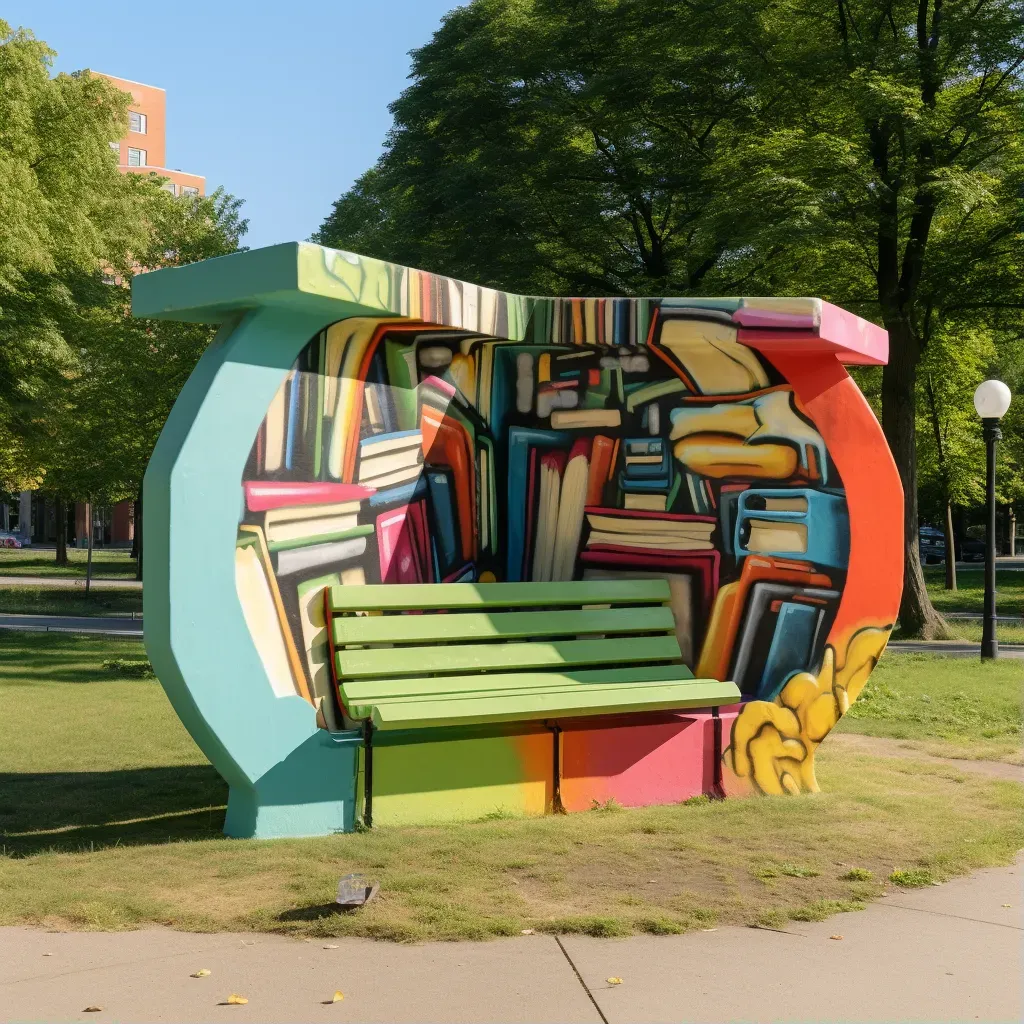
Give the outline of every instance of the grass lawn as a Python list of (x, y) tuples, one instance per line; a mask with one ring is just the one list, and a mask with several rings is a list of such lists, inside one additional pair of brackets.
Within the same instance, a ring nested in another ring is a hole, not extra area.
[(37, 614), (42, 615), (99, 616), (127, 615), (133, 612), (139, 616), (142, 612), (142, 591), (138, 589), (112, 589), (106, 588), (91, 590), (88, 598), (81, 587), (70, 588), (19, 586), (0, 586), (0, 614)]
[[(55, 550), (28, 547), (20, 549), (0, 548), (0, 576), (31, 576), (86, 577), (87, 550), (68, 547), (69, 566), (55, 566)], [(135, 580), (136, 564), (128, 549), (101, 549), (93, 552), (93, 578), (124, 579)]]
[[(996, 635), (999, 642), (1007, 644), (1024, 644), (1024, 623), (1008, 622), (999, 621), (996, 628)], [(982, 638), (983, 626), (980, 620), (969, 621), (950, 619), (948, 621), (963, 640), (975, 643), (980, 643)]]
[(998, 759), (1022, 764), (1022, 710), (1024, 706), (1024, 661), (1008, 659), (985, 663), (972, 659), (950, 658), (938, 655), (888, 653), (882, 658), (859, 697), (837, 726), (838, 731), (910, 740), (927, 752), (956, 757)]
[[(818, 762), (822, 795), (791, 798), (706, 802), (633, 810), (610, 808), (566, 816), (494, 820), (426, 828), (378, 828), (369, 833), (273, 842), (230, 841), (220, 836), (226, 788), (179, 724), (156, 681), (121, 676), (103, 662), (142, 657), (137, 643), (53, 634), (0, 634), (0, 700), (4, 734), (0, 752), (0, 922), (81, 928), (127, 928), (153, 923), (200, 930), (259, 929), (318, 936), (359, 935), (390, 939), (479, 938), (537, 930), (617, 935), (640, 931), (666, 933), (730, 923), (777, 926), (858, 907), (879, 893), (893, 870), (916, 870), (924, 884), (985, 865), (1006, 864), (1024, 843), (1024, 787), (939, 766), (875, 758), (823, 746)], [(352, 916), (328, 912), (340, 875), (362, 871), (381, 881), (380, 897)]]
[[(942, 565), (925, 568), (925, 575), (929, 593), (935, 608), (941, 612), (960, 611), (982, 613), (984, 605), (984, 568), (960, 569), (957, 573), (958, 590), (953, 591), (944, 590), (945, 570)], [(996, 570), (996, 592), (998, 614), (1024, 618), (1024, 570)]]

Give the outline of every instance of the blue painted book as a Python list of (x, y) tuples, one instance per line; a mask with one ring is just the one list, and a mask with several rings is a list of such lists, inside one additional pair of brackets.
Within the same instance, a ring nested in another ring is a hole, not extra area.
[(670, 461), (671, 457), (668, 442), (659, 437), (625, 439), (623, 443), (624, 463), (623, 476), (627, 482), (647, 479), (670, 480), (672, 473)]
[(830, 568), (845, 568), (849, 558), (849, 520), (845, 496), (835, 493), (802, 488), (772, 489), (751, 488), (740, 493), (735, 524), (734, 545), (737, 557), (755, 554), (802, 559)]
[(458, 544), (458, 528), (452, 482), (450, 474), (442, 471), (429, 470), (425, 473), (430, 500), (429, 504), (431, 515), (433, 540), (435, 541), (440, 571), (437, 578), (441, 579), (448, 575), (455, 567), (460, 555)]
[(819, 622), (823, 614), (819, 606), (789, 601), (784, 601), (781, 606), (777, 618), (774, 633), (756, 695), (757, 700), (773, 701), (793, 673), (809, 669)]
[(426, 497), (428, 493), (427, 481), (422, 474), (415, 480), (408, 483), (376, 491), (368, 499), (368, 504), (372, 509), (394, 504), (407, 504)]

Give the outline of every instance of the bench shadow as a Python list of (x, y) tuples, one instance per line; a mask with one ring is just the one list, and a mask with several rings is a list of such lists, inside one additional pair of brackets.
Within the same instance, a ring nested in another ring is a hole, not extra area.
[(276, 915), (276, 920), (283, 922), (296, 922), (315, 921), (331, 917), (339, 916), (345, 913), (338, 904), (332, 903), (294, 908)]
[(105, 847), (221, 838), (228, 786), (210, 765), (197, 765), (98, 772), (51, 773), (0, 773), (0, 847), (7, 856), (28, 856), (45, 851), (88, 852)]

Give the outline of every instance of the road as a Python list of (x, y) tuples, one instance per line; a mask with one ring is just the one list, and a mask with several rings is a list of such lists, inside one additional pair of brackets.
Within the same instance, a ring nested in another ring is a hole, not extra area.
[(143, 635), (143, 623), (141, 617), (119, 616), (58, 616), (7, 614), (0, 614), (0, 629), (113, 635), (141, 639)]

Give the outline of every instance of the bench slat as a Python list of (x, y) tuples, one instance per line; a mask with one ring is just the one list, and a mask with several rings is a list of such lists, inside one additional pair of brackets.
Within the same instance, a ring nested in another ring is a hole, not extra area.
[(679, 660), (682, 654), (675, 635), (656, 635), (637, 639), (597, 639), (477, 644), (452, 644), (436, 647), (426, 647), (340, 650), (336, 656), (336, 674), (339, 679), (388, 679), (434, 672), (455, 673), (471, 670), (524, 669), (595, 664), (642, 664), (646, 662)]
[(579, 669), (561, 672), (553, 671), (533, 671), (510, 673), (473, 673), (460, 675), (394, 679), (348, 680), (341, 683), (341, 693), (347, 705), (398, 701), (406, 699), (419, 700), (425, 697), (444, 699), (459, 699), (468, 695), (483, 697), (517, 691), (551, 689), (580, 689), (610, 686), (690, 681), (694, 678), (686, 665), (653, 666), (638, 665), (629, 667), (610, 669)]
[(675, 624), (671, 609), (664, 606), (649, 607), (546, 611), (377, 616), (365, 617), (337, 617), (332, 619), (334, 645), (380, 643), (428, 643), (552, 636), (568, 636), (613, 633), (644, 634), (674, 632)]
[(546, 719), (562, 716), (577, 716), (660, 710), (678, 710), (737, 703), (741, 698), (735, 684), (710, 680), (691, 680), (681, 683), (643, 684), (621, 687), (579, 687), (569, 692), (545, 691), (527, 694), (492, 695), (480, 700), (426, 700), (383, 704), (372, 708), (374, 725), (380, 729), (440, 727), (453, 724), (477, 724)]
[(634, 580), (574, 581), (554, 583), (472, 583), (339, 586), (329, 588), (328, 607), (331, 612), (401, 610), (415, 609), (430, 610), (501, 607), (546, 607), (591, 604), (654, 604), (666, 602), (670, 597), (669, 585), (664, 579)]

